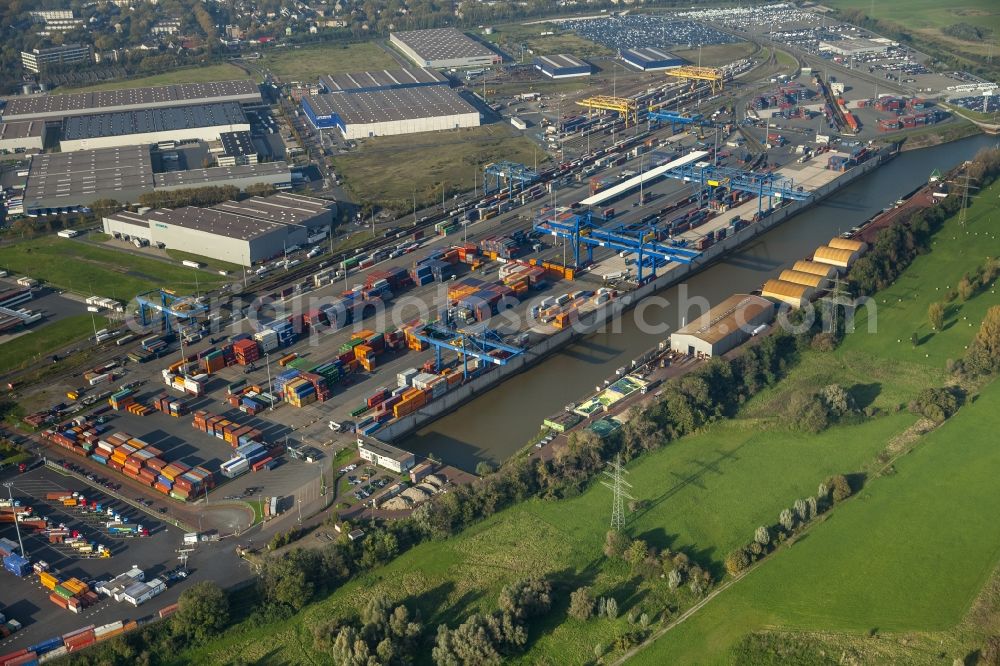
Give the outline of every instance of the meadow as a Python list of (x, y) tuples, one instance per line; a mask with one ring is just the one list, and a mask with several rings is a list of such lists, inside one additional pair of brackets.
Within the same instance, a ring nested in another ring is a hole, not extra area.
[(337, 73), (365, 71), (397, 67), (401, 66), (389, 53), (374, 42), (362, 42), (349, 44), (330, 44), (270, 49), (264, 52), (262, 58), (257, 62), (262, 69), (269, 70), (286, 82), (296, 81), (300, 82), (315, 83), (321, 75)]
[[(0, 265), (3, 269), (42, 280), (53, 286), (85, 295), (97, 295), (129, 302), (136, 294), (163, 286), (183, 294), (195, 293), (196, 288), (194, 269), (148, 257), (101, 247), (86, 242), (47, 236), (0, 247)], [(200, 270), (198, 274), (198, 283), (203, 289), (218, 285), (224, 278), (216, 273)]]
[(93, 323), (89, 314), (81, 314), (66, 317), (53, 323), (33, 326), (28, 332), (0, 345), (0, 372), (5, 372), (34, 364), (45, 355), (53, 353), (65, 345), (88, 336), (92, 336), (95, 324), (98, 330), (108, 326), (108, 320), (102, 316), (95, 316)]
[(83, 87), (65, 88), (61, 87), (57, 89), (56, 93), (71, 93), (90, 92), (152, 86), (159, 86), (189, 83), (199, 83), (232, 80), (240, 80), (250, 78), (246, 71), (230, 63), (217, 64), (179, 69), (160, 74), (144, 77), (109, 81)]
[(477, 181), (482, 186), (482, 168), (491, 161), (507, 160), (533, 166), (536, 158), (540, 166), (548, 157), (527, 138), (520, 135), (508, 124), (496, 123), (473, 128), (467, 128), (404, 136), (377, 137), (360, 140), (357, 152), (336, 156), (334, 163), (337, 173), (346, 174), (345, 185), (358, 200), (375, 202), (402, 210), (410, 210), (415, 190), (418, 205), (431, 205), (441, 202), (442, 182), (449, 193), (471, 190)]
[(725, 591), (685, 623), (672, 630), (634, 659), (635, 664), (693, 663), (728, 663), (728, 652), (745, 633), (761, 629), (821, 630), (827, 632), (903, 632), (944, 630), (960, 621), (1000, 558), (1000, 496), (995, 491), (995, 480), (1000, 471), (1000, 452), (994, 435), (1000, 426), (1000, 383), (994, 381), (980, 396), (895, 464), (895, 474), (877, 479), (855, 499), (836, 510), (830, 520), (813, 528), (805, 537)]

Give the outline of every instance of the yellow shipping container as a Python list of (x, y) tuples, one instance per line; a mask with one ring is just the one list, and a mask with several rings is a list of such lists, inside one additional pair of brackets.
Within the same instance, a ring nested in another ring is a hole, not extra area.
[(46, 572), (40, 572), (38, 575), (39, 581), (46, 589), (52, 590), (59, 584), (59, 580), (54, 576)]

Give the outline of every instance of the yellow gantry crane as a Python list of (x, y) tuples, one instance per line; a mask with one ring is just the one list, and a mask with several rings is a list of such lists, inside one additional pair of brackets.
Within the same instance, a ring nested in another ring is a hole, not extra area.
[(635, 99), (606, 96), (596, 96), (583, 99), (576, 102), (577, 105), (592, 109), (617, 111), (624, 119), (626, 128), (630, 123), (630, 118), (632, 124), (637, 124), (638, 104)]
[(668, 74), (682, 79), (708, 81), (710, 83), (712, 93), (721, 92), (724, 88), (724, 72), (720, 69), (707, 67), (693, 66), (685, 66), (669, 70)]

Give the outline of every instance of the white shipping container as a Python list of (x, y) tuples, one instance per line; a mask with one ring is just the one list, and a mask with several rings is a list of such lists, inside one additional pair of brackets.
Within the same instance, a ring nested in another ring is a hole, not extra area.
[(88, 382), (90, 386), (95, 386), (101, 383), (109, 381), (111, 378), (110, 374), (105, 373), (92, 377)]

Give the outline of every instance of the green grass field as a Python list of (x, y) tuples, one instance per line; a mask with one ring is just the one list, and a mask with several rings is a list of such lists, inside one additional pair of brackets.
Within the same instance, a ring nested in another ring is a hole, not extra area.
[(268, 50), (258, 62), (261, 67), (269, 70), (285, 81), (314, 82), (323, 74), (364, 71), (401, 66), (389, 54), (373, 41), (343, 45), (304, 46), (300, 48), (289, 48)]
[(234, 65), (227, 63), (221, 63), (202, 67), (180, 69), (147, 77), (122, 80), (115, 80), (78, 88), (58, 88), (57, 93), (71, 93), (110, 90), (138, 87), (168, 85), (186, 83), (198, 83), (229, 80), (237, 80), (251, 78), (245, 71)]
[[(957, 359), (961, 357), (989, 307), (999, 301), (995, 284), (964, 303), (957, 298), (947, 305), (944, 330), (936, 333), (930, 327), (926, 311), (932, 302), (945, 301), (949, 291), (955, 290), (962, 277), (983, 263), (987, 257), (996, 257), (1000, 244), (1000, 212), (995, 203), (1000, 195), (1000, 182), (983, 190), (968, 210), (966, 224), (963, 228), (956, 217), (948, 220), (933, 242), (931, 252), (917, 258), (896, 283), (876, 296), (878, 334), (870, 335), (865, 333), (849, 337), (841, 349), (845, 354), (863, 349), (875, 357), (925, 365), (943, 371), (947, 359)], [(868, 314), (863, 308), (857, 318), (858, 331), (866, 330)], [(913, 332), (918, 335), (920, 343), (914, 348), (910, 341)]]
[[(83, 294), (110, 297), (127, 302), (138, 293), (163, 286), (183, 294), (194, 293), (196, 287), (193, 269), (147, 257), (100, 247), (84, 242), (48, 236), (0, 248), (0, 266), (7, 270), (39, 279), (57, 287)], [(200, 270), (198, 281), (203, 289), (221, 282), (224, 278), (216, 273)]]
[(187, 260), (195, 261), (200, 263), (205, 264), (207, 270), (224, 270), (231, 273), (242, 272), (243, 267), (237, 264), (232, 263), (174, 249), (168, 249), (164, 250), (170, 258), (180, 262)]
[[(0, 345), (0, 373), (28, 366), (44, 356), (53, 353), (64, 345), (93, 334), (94, 325), (89, 314), (81, 314), (64, 318), (56, 322), (33, 327), (29, 332)], [(107, 327), (108, 321), (104, 316), (95, 316), (97, 330)]]
[(995, 491), (1000, 459), (995, 434), (1000, 425), (1000, 382), (994, 382), (972, 403), (896, 464), (897, 474), (877, 480), (856, 499), (837, 510), (829, 521), (814, 528), (808, 536), (720, 595), (696, 615), (667, 634), (633, 661), (638, 664), (691, 663), (728, 663), (727, 651), (744, 633), (765, 628), (858, 632), (874, 629), (884, 632), (943, 630), (959, 622), (1000, 558), (1000, 496)]
[(359, 141), (359, 149), (352, 154), (338, 156), (335, 160), (336, 171), (347, 176), (345, 184), (359, 200), (376, 202), (403, 210), (411, 210), (414, 188), (418, 203), (440, 203), (442, 181), (449, 192), (472, 190), (475, 177), (482, 186), (482, 167), (492, 161), (507, 160), (533, 166), (536, 156), (540, 165), (547, 156), (528, 139), (519, 135), (505, 122), (478, 127), (402, 136), (378, 137)]
[[(607, 562), (600, 553), (610, 510), (608, 491), (598, 484), (576, 499), (556, 502), (530, 501), (494, 517), (450, 540), (422, 544), (379, 571), (354, 581), (324, 601), (310, 606), (294, 622), (266, 628), (267, 640), (247, 642), (240, 628), (206, 650), (184, 656), (186, 660), (220, 664), (238, 654), (249, 661), (267, 656), (280, 662), (302, 663), (318, 657), (310, 651), (310, 627), (330, 615), (349, 613), (377, 588), (396, 598), (416, 599), (427, 626), (455, 622), (475, 608), (492, 608), (503, 584), (530, 573), (551, 573), (569, 589), (584, 582), (645, 608), (638, 599), (647, 598), (649, 611), (657, 607), (665, 590), (640, 587), (621, 564)], [(796, 498), (813, 494), (819, 481), (832, 472), (857, 469), (879, 449), (885, 440), (914, 421), (909, 414), (897, 414), (856, 426), (833, 429), (812, 439), (787, 431), (762, 431), (751, 422), (724, 423), (656, 452), (631, 468), (630, 480), (636, 498), (650, 500), (652, 508), (634, 517), (629, 531), (659, 547), (682, 549), (717, 572), (724, 553), (747, 539), (758, 524), (775, 521), (780, 510)], [(580, 663), (587, 659), (597, 642), (609, 643), (625, 622), (570, 621), (550, 628), (523, 658), (523, 662)]]
[(878, 20), (896, 23), (909, 32), (959, 47), (964, 50), (982, 54), (989, 53), (989, 40), (974, 42), (957, 40), (940, 32), (942, 28), (958, 23), (964, 23), (993, 30), (993, 52), (997, 51), (995, 40), (1000, 30), (1000, 5), (992, 0), (959, 0), (955, 2), (943, 3), (932, 0), (911, 0), (907, 2), (872, 2), (868, 0), (830, 0), (827, 5), (839, 9), (859, 9)]

